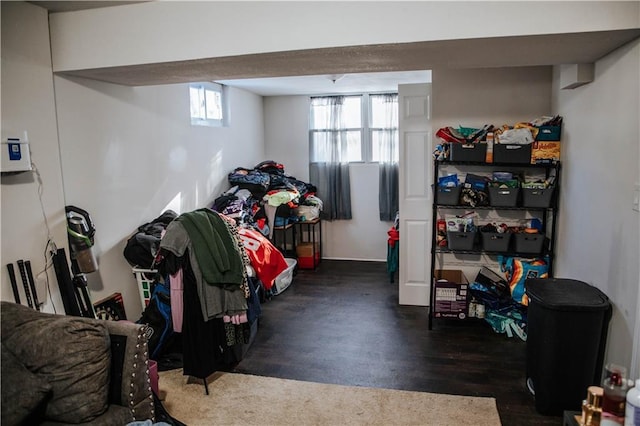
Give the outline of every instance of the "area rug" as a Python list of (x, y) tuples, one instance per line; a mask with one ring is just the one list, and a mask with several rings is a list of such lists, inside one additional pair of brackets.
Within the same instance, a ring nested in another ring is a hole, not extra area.
[(211, 425), (456, 425), (492, 426), (501, 425), (494, 398), (460, 396), (408, 391), (325, 384), (232, 373), (215, 373), (208, 382), (209, 395), (205, 394), (204, 384), (183, 376), (181, 369), (160, 372), (159, 382), (160, 394), (166, 409), (174, 418), (190, 426)]

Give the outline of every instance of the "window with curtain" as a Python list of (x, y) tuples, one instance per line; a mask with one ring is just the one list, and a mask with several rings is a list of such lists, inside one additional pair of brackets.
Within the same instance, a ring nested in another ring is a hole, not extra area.
[(399, 208), (398, 196), (399, 188), (399, 144), (398, 121), (398, 98), (397, 94), (370, 95), (370, 130), (373, 159), (378, 161), (379, 165), (379, 216), (381, 221), (393, 221)]
[(379, 162), (380, 173), (379, 196), (380, 220), (393, 221), (398, 208), (398, 108), (397, 93), (391, 94), (364, 94), (360, 95), (315, 97), (311, 99), (310, 124), (310, 179), (318, 188), (318, 193), (324, 204), (323, 219), (351, 219), (349, 171), (348, 162)]
[(323, 201), (322, 219), (329, 220), (352, 219), (351, 208), (349, 161), (359, 161), (362, 131), (360, 108), (361, 104), (360, 97), (333, 96), (312, 98), (310, 116), (310, 179), (317, 187), (318, 195)]

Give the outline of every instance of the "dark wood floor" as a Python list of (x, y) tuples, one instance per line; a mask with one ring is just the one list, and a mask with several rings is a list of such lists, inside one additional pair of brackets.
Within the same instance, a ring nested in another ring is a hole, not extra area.
[(256, 339), (244, 358), (233, 371), (243, 373), (315, 382), (496, 398), (499, 414), (503, 425), (562, 425), (562, 418), (536, 414), (533, 398), (526, 389), (525, 380), (526, 343), (517, 338), (495, 333), (485, 322), (478, 320), (447, 322), (435, 319), (432, 331), (427, 330), (427, 307), (398, 306), (398, 285), (389, 283), (385, 263), (324, 260), (316, 271), (300, 270), (287, 290), (263, 304), (263, 313)]

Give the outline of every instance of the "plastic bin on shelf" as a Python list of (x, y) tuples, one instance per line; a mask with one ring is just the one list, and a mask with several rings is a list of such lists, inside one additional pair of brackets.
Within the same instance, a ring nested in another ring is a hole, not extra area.
[(442, 205), (458, 205), (461, 191), (461, 186), (454, 187), (437, 187), (436, 196), (436, 203)]
[(493, 147), (493, 159), (494, 163), (528, 164), (531, 163), (532, 144), (504, 144), (496, 143)]
[(521, 253), (539, 254), (543, 251), (544, 245), (545, 235), (541, 234), (521, 233), (516, 233), (514, 236), (514, 246), (516, 252)]
[(508, 207), (513, 207), (517, 206), (520, 188), (509, 188), (489, 187), (489, 200), (491, 206)]
[(447, 240), (448, 248), (452, 250), (472, 250), (473, 248), (476, 236), (476, 232), (467, 232), (447, 231)]
[(538, 127), (538, 133), (536, 137), (537, 141), (561, 141), (561, 125), (557, 126), (542, 126)]
[(495, 232), (481, 232), (482, 244), (482, 248), (484, 251), (503, 252), (508, 252), (511, 239), (512, 233), (508, 232), (499, 233)]
[(486, 162), (487, 143), (450, 143), (450, 161), (476, 162)]
[(524, 207), (541, 208), (546, 208), (550, 207), (554, 191), (554, 187), (550, 187), (548, 188), (540, 189), (522, 188), (522, 204)]

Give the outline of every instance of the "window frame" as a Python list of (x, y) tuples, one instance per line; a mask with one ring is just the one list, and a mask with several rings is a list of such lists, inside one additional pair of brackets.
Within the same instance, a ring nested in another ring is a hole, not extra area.
[(313, 112), (311, 106), (313, 98), (322, 98), (342, 96), (346, 98), (359, 98), (360, 102), (360, 127), (345, 127), (340, 129), (340, 131), (349, 132), (358, 132), (360, 135), (360, 160), (354, 161), (349, 161), (349, 163), (359, 163), (363, 162), (362, 143), (363, 137), (364, 139), (363, 130), (364, 117), (362, 114), (362, 94), (337, 94), (332, 95), (326, 95), (312, 96), (310, 97), (309, 116), (309, 132), (310, 136), (309, 143), (309, 151), (310, 159), (314, 159), (316, 156), (314, 152), (311, 143), (312, 138), (311, 135), (316, 134), (320, 134), (329, 132), (333, 132), (336, 130), (328, 129), (316, 129), (311, 127), (314, 121)]
[[(191, 121), (191, 125), (199, 126), (218, 127), (224, 127), (228, 126), (227, 95), (227, 90), (225, 85), (213, 82), (197, 82), (195, 83), (189, 83), (190, 116)], [(207, 109), (207, 91), (216, 93), (220, 99), (220, 104), (219, 111), (221, 115), (221, 118), (216, 118), (206, 117)], [(200, 107), (204, 110), (205, 117), (194, 116), (192, 107), (193, 103), (193, 89), (202, 90), (203, 93), (198, 96), (204, 96), (204, 105)]]
[(368, 106), (367, 111), (368, 115), (367, 130), (368, 140), (367, 145), (369, 149), (368, 158), (368, 162), (373, 163), (380, 163), (379, 159), (374, 161), (373, 157), (373, 133), (376, 131), (394, 130), (399, 131), (399, 122), (397, 123), (395, 128), (377, 127), (373, 127), (373, 108), (372, 101), (371, 97), (378, 95), (398, 95), (398, 92), (381, 92), (377, 93), (368, 93), (367, 96)]
[[(361, 104), (360, 108), (361, 116), (361, 128), (345, 128), (344, 131), (359, 131), (361, 136), (360, 143), (361, 159), (356, 161), (349, 161), (350, 164), (363, 164), (368, 163), (379, 164), (378, 160), (373, 161), (373, 131), (380, 130), (384, 130), (385, 128), (377, 128), (372, 127), (372, 106), (371, 95), (399, 94), (397, 91), (385, 91), (381, 92), (370, 92), (354, 93), (334, 94), (318, 95), (310, 96), (310, 101), (315, 98), (320, 98), (336, 96), (353, 97), (360, 97)], [(311, 128), (313, 118), (313, 114), (310, 102), (309, 113), (309, 130), (310, 134), (323, 131)], [(309, 144), (309, 158), (314, 158), (315, 156), (312, 150), (311, 142)]]

